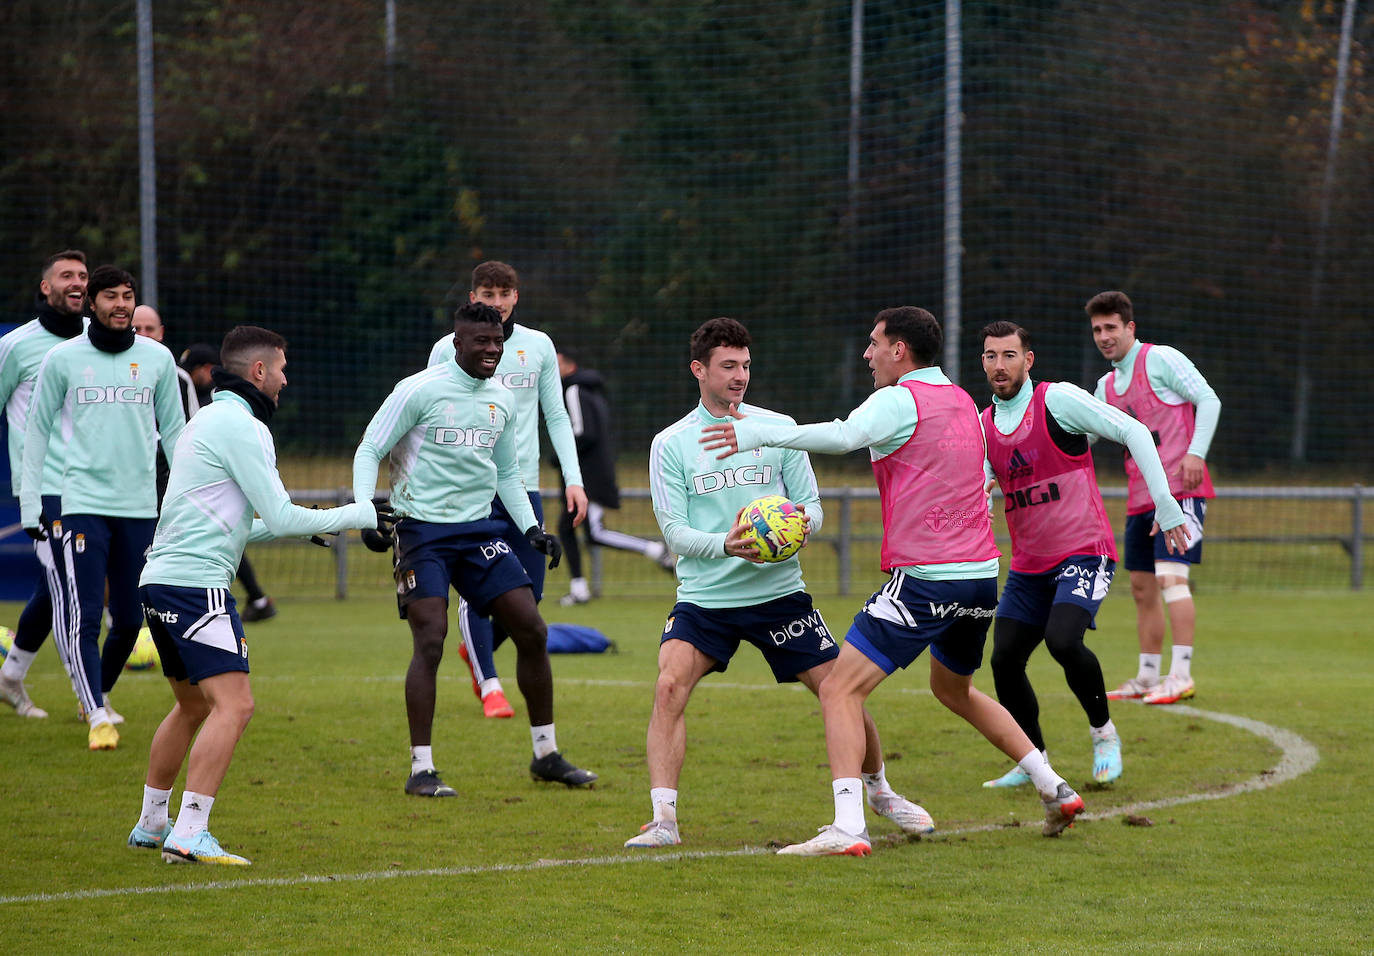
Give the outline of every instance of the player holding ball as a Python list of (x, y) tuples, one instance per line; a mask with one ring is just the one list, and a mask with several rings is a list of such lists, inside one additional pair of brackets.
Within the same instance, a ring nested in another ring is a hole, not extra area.
[[(750, 380), (750, 335), (742, 324), (730, 318), (714, 318), (698, 328), (691, 338), (691, 370), (700, 385), (700, 405), (654, 437), (650, 454), (650, 480), (654, 511), (669, 549), (679, 556), (677, 601), (667, 619), (661, 639), (653, 709), (646, 740), (653, 819), (624, 845), (650, 849), (680, 843), (677, 812), (678, 784), (686, 747), (685, 707), (697, 683), (712, 671), (724, 672), (742, 640), (753, 644), (762, 652), (779, 684), (800, 681), (815, 694), (838, 657), (838, 646), (805, 589), (798, 560), (764, 561), (752, 525), (741, 512), (763, 495), (782, 496), (793, 501), (812, 532), (824, 522), (815, 477), (805, 452), (769, 449), (735, 455), (721, 461), (701, 449), (701, 428), (739, 414), (791, 426), (791, 418), (742, 402)], [(894, 792), (885, 779), (880, 739), (870, 714), (863, 713), (863, 785), (871, 807), (909, 833), (931, 833), (934, 823), (922, 808)]]

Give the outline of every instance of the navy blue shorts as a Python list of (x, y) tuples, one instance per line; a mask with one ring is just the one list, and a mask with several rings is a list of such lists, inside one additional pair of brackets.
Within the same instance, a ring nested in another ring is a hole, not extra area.
[[(490, 517), (502, 523), (500, 532), (525, 570), (537, 602), (542, 601), (548, 557), (531, 546), (525, 536), (526, 529), (518, 528), (498, 496), (493, 501)], [(544, 513), (542, 497), (538, 492), (530, 492), (529, 500), (539, 525), (543, 527)]]
[(933, 657), (954, 673), (970, 676), (981, 666), (986, 635), (997, 607), (997, 581), (995, 577), (948, 581), (929, 581), (910, 577), (897, 568), (886, 586), (874, 594), (856, 616), (845, 638), (887, 674), (910, 665), (928, 646)]
[(234, 671), (249, 672), (248, 652), (241, 621), (237, 612), (235, 600), (229, 589), (150, 584), (140, 587), (139, 592), (146, 620), (160, 657), (163, 675), (174, 680), (187, 680), (193, 685), (206, 678)]
[(838, 647), (819, 611), (814, 609), (811, 597), (803, 591), (754, 606), (741, 608), (706, 608), (686, 602), (677, 602), (667, 619), (660, 643), (675, 639), (685, 641), (716, 661), (712, 671), (723, 672), (742, 641), (751, 643), (761, 651), (779, 684), (798, 681), (797, 675), (838, 657)]
[(1048, 620), (1052, 606), (1056, 604), (1070, 604), (1081, 607), (1090, 614), (1090, 627), (1095, 629), (1095, 614), (1109, 590), (1117, 563), (1104, 555), (1077, 555), (1068, 558), (1053, 570), (1039, 574), (1010, 571), (997, 608), (997, 617), (1020, 621), (1042, 629)]
[(511, 547), (502, 536), (503, 523), (490, 518), (459, 524), (430, 523), (407, 518), (398, 522), (395, 529), (394, 575), (400, 616), (405, 619), (408, 604), (421, 598), (442, 597), (447, 601), (450, 585), (480, 614), (485, 615), (493, 601), (501, 595), (518, 587), (531, 587), (530, 579)]
[(1184, 514), (1190, 548), (1182, 554), (1169, 554), (1163, 533), (1150, 536), (1155, 518), (1155, 510), (1128, 516), (1124, 534), (1123, 565), (1129, 571), (1155, 572), (1155, 561), (1170, 561), (1194, 564), (1201, 564), (1203, 528), (1208, 499), (1191, 497), (1178, 500)]

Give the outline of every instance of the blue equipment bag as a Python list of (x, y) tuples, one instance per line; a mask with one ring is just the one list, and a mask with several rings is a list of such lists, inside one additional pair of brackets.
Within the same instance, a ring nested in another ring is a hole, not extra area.
[(547, 627), (547, 649), (549, 653), (600, 653), (614, 649), (614, 643), (598, 630), (592, 627), (563, 623), (550, 623)]

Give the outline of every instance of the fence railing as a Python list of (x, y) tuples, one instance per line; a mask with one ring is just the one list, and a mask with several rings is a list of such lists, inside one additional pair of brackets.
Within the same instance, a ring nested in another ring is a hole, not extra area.
[[(1208, 529), (1205, 541), (1216, 544), (1233, 543), (1275, 544), (1334, 543), (1341, 547), (1349, 557), (1349, 587), (1360, 591), (1363, 586), (1366, 541), (1370, 538), (1365, 525), (1365, 502), (1374, 497), (1374, 487), (1357, 484), (1342, 487), (1304, 486), (1222, 487), (1215, 490), (1218, 500), (1269, 500), (1349, 502), (1349, 525), (1342, 532), (1296, 532), (1216, 533)], [(879, 531), (860, 530), (853, 511), (856, 502), (875, 500), (878, 496), (876, 487), (823, 487), (820, 494), (828, 512), (823, 530), (812, 539), (811, 546), (824, 545), (833, 549), (837, 560), (837, 590), (840, 595), (850, 594), (856, 546), (881, 540)], [(335, 595), (339, 598), (347, 597), (350, 535), (339, 535), (332, 550), (335, 564)], [(340, 504), (351, 500), (351, 489), (298, 489), (291, 493), (297, 502)], [(590, 574), (593, 591), (600, 593), (601, 564), (597, 548), (591, 548)], [(651, 493), (645, 488), (621, 489), (621, 498), (629, 500), (648, 499)], [(1103, 497), (1110, 500), (1125, 499), (1127, 489), (1120, 487), (1102, 488)], [(541, 493), (547, 501), (561, 498), (557, 488), (542, 488)], [(1004, 532), (998, 540), (1006, 544)]]

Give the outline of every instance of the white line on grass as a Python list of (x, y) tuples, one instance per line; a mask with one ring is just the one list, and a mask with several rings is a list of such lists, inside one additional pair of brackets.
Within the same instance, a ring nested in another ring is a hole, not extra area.
[[(362, 882), (421, 877), (444, 877), (529, 872), (542, 869), (581, 866), (596, 866), (698, 859), (715, 859), (773, 853), (770, 848), (748, 847), (730, 850), (653, 852), (571, 859), (542, 859), (527, 863), (417, 869), (395, 869), (358, 873), (215, 881), (188, 885), (171, 885), (77, 890), (63, 892), (0, 896), (0, 905), (87, 900), (111, 897), (269, 887), (287, 887), (334, 883)], [(1200, 801), (1215, 800), (1279, 785), (1312, 770), (1320, 760), (1318, 749), (1296, 733), (1248, 718), (1176, 704), (1159, 711), (1227, 723), (1267, 740), (1283, 751), (1278, 764), (1247, 780), (1212, 790), (1136, 803), (1082, 816), (1083, 820), (1099, 820)], [(999, 823), (939, 831), (936, 837), (946, 837), (1005, 829), (1007, 824)], [(641, 681), (571, 680), (566, 682), (600, 685), (646, 685)], [(713, 687), (751, 690), (772, 689), (771, 685), (728, 685), (717, 681)], [(875, 842), (902, 843), (907, 838), (896, 836)], [(908, 693), (930, 693), (922, 690), (907, 689)]]

